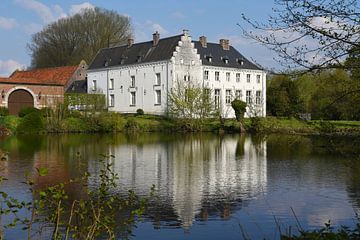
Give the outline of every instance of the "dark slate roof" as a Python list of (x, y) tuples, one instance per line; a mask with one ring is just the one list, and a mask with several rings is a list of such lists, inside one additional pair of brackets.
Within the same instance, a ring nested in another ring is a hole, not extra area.
[[(248, 60), (233, 47), (231, 45), (229, 50), (224, 50), (220, 44), (212, 43), (208, 43), (206, 48), (202, 47), (201, 43), (198, 41), (193, 41), (198, 51), (202, 60), (203, 65), (213, 66), (226, 67), (234, 68), (249, 69), (260, 70), (260, 68), (253, 63)], [(210, 55), (212, 59), (211, 62), (207, 59)], [(242, 65), (238, 62), (244, 61)], [(229, 60), (226, 64), (225, 59)]]
[(66, 91), (66, 93), (87, 93), (87, 80), (76, 80), (78, 81), (74, 81), (69, 87)]
[[(105, 48), (100, 50), (89, 67), (89, 70), (115, 66), (136, 64), (141, 63), (161, 61), (170, 59), (172, 57), (176, 47), (181, 39), (181, 35), (160, 39), (157, 46), (153, 46), (153, 42), (151, 41), (133, 44), (130, 48), (126, 45), (109, 48)], [(234, 48), (230, 46), (230, 50), (223, 50), (220, 44), (212, 43), (207, 43), (207, 48), (203, 48), (199, 41), (193, 41), (195, 48), (197, 48), (204, 65), (224, 67), (247, 69), (254, 69), (259, 70), (260, 68), (248, 60)], [(208, 56), (212, 56), (212, 61), (208, 62)], [(224, 58), (228, 58), (228, 63), (225, 63)], [(238, 64), (242, 60), (244, 64)]]
[(176, 47), (181, 39), (181, 35), (177, 35), (172, 37), (160, 39), (157, 46), (153, 46), (153, 41), (150, 41), (141, 43), (133, 44), (130, 48), (126, 45), (111, 48), (101, 49), (93, 61), (90, 65), (88, 69), (93, 69), (102, 68), (107, 65), (108, 67), (122, 65), (127, 65), (140, 63), (153, 62), (159, 61), (166, 60), (171, 58)]

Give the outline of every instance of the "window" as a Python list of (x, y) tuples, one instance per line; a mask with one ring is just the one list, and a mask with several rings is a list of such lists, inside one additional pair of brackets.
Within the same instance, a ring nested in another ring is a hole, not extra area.
[(131, 96), (130, 100), (130, 104), (131, 106), (135, 106), (136, 104), (136, 92), (131, 92), (130, 95), (131, 93), (130, 97)]
[(236, 90), (235, 93), (236, 100), (237, 99), (241, 100), (242, 96), (242, 91), (241, 90)]
[(109, 89), (114, 89), (114, 79), (112, 78), (110, 79), (109, 80)]
[(209, 72), (210, 71), (206, 70), (204, 72), (204, 80), (209, 80)]
[(231, 104), (231, 90), (226, 90), (225, 101), (226, 104)]
[(240, 82), (240, 73), (236, 73), (236, 82)]
[(135, 76), (133, 76), (135, 75), (131, 76), (131, 80), (130, 87), (135, 87)]
[(184, 81), (190, 81), (190, 75), (184, 75)]
[(246, 102), (247, 104), (251, 104), (252, 102), (251, 91), (246, 91)]
[(114, 107), (115, 101), (115, 99), (114, 94), (110, 94), (109, 97), (109, 107)]
[(217, 70), (215, 73), (215, 81), (219, 81), (220, 80), (219, 76), (219, 72)]
[(261, 75), (256, 75), (257, 83), (260, 83), (261, 79)]
[(230, 81), (230, 72), (226, 72), (226, 80), (229, 81)]
[(218, 89), (215, 89), (214, 93), (215, 99), (215, 106), (217, 109), (220, 108), (220, 99), (221, 95), (220, 97), (221, 92), (220, 91), (222, 90)]
[(161, 77), (160, 73), (156, 73), (156, 85), (161, 85)]
[(97, 90), (97, 82), (98, 81), (94, 80), (92, 82), (92, 90), (95, 91)]
[(246, 77), (248, 83), (250, 83), (250, 81), (251, 75), (249, 74), (247, 74)]
[(255, 100), (256, 104), (261, 104), (261, 91), (256, 91), (256, 102)]
[(161, 103), (161, 90), (155, 90), (155, 103), (156, 105), (160, 105)]

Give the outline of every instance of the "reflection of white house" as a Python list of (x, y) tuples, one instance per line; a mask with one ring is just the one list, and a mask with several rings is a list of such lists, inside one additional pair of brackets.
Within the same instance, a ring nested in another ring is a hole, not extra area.
[[(204, 140), (196, 138), (162, 144), (124, 145), (109, 147), (109, 154), (115, 154), (114, 169), (119, 175), (119, 183), (127, 189), (134, 189), (139, 194), (147, 194), (154, 183), (158, 190), (157, 194), (162, 199), (166, 199), (173, 208), (184, 228), (190, 227), (195, 217), (200, 211), (205, 197), (213, 196), (217, 199), (230, 197), (234, 199), (247, 199), (255, 197), (265, 189), (267, 184), (266, 142), (254, 145), (250, 138), (241, 139), (237, 136), (228, 136), (222, 139), (215, 138), (210, 140)], [(243, 153), (239, 156), (236, 152), (239, 146), (243, 148)]]
[(88, 69), (88, 93), (102, 93), (106, 95), (108, 100), (108, 107), (110, 111), (125, 112), (134, 112), (140, 108), (151, 114), (165, 114), (168, 106), (168, 93), (179, 84), (182, 86), (190, 83), (211, 90), (215, 102), (222, 111), (223, 117), (235, 117), (230, 103), (236, 96), (247, 102), (251, 109), (256, 109), (256, 114), (265, 116), (266, 110), (266, 73), (239, 53), (236, 49), (229, 45), (229, 40), (221, 39), (219, 44), (208, 43), (205, 36), (200, 37), (199, 41), (193, 41), (186, 30), (180, 35), (161, 39), (158, 32), (153, 34), (153, 41), (136, 43), (130, 38), (127, 45), (100, 50)]

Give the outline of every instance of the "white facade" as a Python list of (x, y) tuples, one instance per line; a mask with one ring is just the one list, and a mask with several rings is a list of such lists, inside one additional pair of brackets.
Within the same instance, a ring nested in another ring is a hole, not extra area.
[[(168, 103), (168, 94), (173, 88), (177, 86), (177, 81), (181, 84), (188, 82), (211, 90), (213, 99), (218, 101), (223, 117), (232, 119), (235, 115), (231, 107), (231, 102), (238, 94), (242, 101), (248, 101), (248, 109), (247, 116), (252, 115), (265, 116), (266, 112), (266, 73), (262, 70), (255, 70), (239, 68), (212, 66), (203, 64), (201, 57), (194, 45), (190, 36), (185, 31), (177, 43), (170, 59), (161, 61), (138, 63), (91, 69), (88, 70), (88, 93), (102, 93), (106, 95), (108, 100), (108, 110), (125, 113), (135, 113), (138, 108), (143, 109), (146, 114), (153, 114), (162, 115), (166, 114)], [(246, 78), (250, 75), (250, 81)]]

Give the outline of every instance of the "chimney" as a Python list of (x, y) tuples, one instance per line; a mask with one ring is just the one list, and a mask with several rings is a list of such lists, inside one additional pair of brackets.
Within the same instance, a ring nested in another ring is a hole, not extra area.
[(205, 36), (201, 36), (200, 38), (199, 36), (199, 41), (201, 44), (203, 48), (207, 48), (207, 38)]
[(134, 39), (132, 38), (128, 38), (128, 48), (130, 48), (134, 43)]
[(222, 46), (223, 50), (229, 50), (230, 49), (229, 40), (227, 39), (220, 39), (220, 45)]
[(160, 35), (158, 31), (156, 31), (153, 35), (153, 46), (157, 46), (160, 39)]

